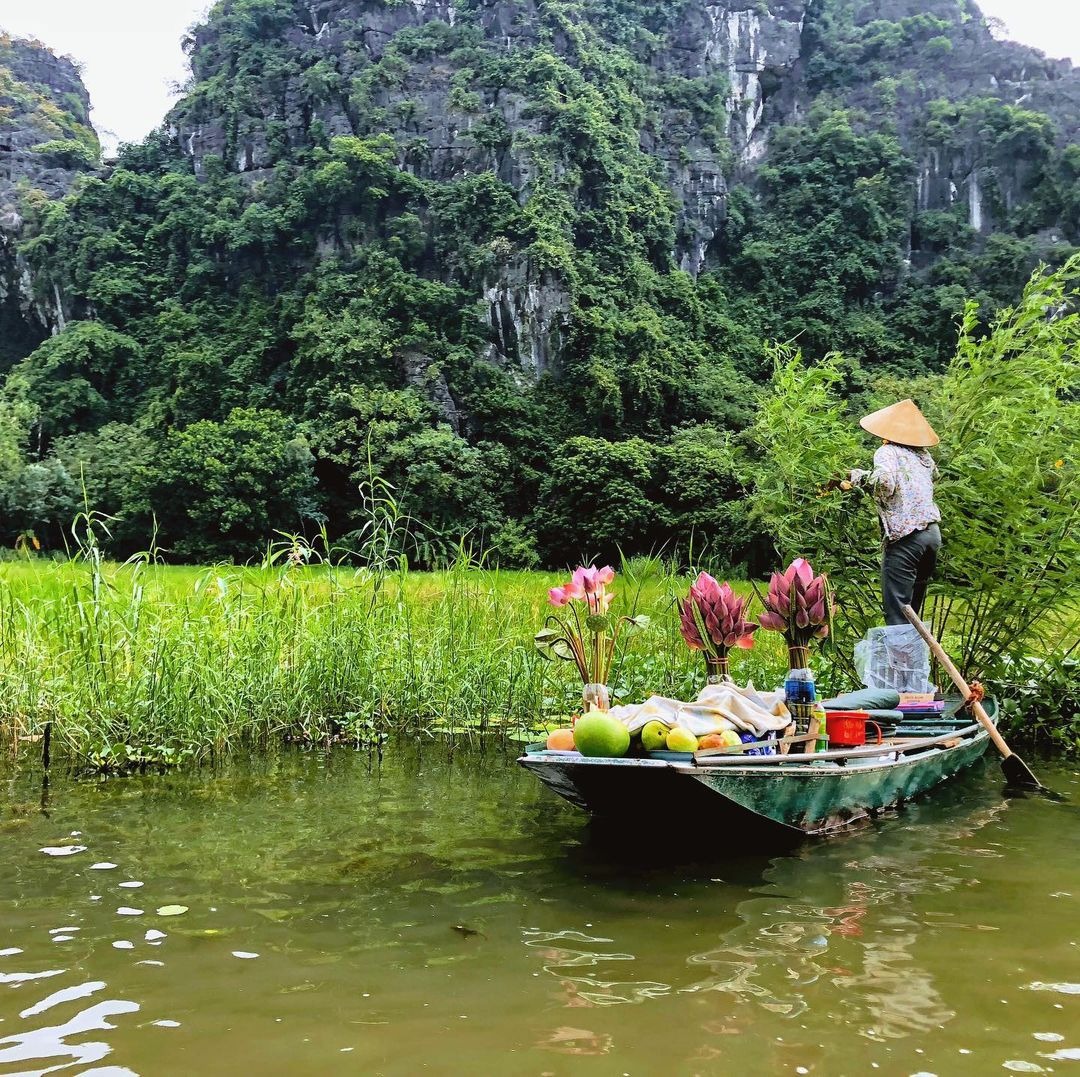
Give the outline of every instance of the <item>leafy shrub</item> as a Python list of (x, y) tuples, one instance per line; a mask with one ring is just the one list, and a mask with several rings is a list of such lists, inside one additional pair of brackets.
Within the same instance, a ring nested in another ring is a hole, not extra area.
[[(1075, 431), (1080, 428), (1080, 289), (1080, 257), (1058, 271), (1036, 273), (1017, 306), (1003, 311), (986, 335), (980, 334), (975, 304), (967, 307), (957, 354), (943, 378), (924, 382), (923, 407), (942, 439), (937, 455), (941, 473), (936, 490), (945, 538), (938, 581), (931, 590), (929, 615), (940, 634), (949, 630), (959, 660), (973, 674), (991, 672), (1008, 653), (1046, 653), (1080, 624), (1080, 534), (1080, 474), (1075, 457)], [(824, 485), (866, 459), (871, 453), (836, 390), (843, 376), (838, 356), (810, 365), (793, 349), (780, 349), (774, 377), (753, 432), (760, 451), (753, 498), (755, 516), (776, 540), (784, 557), (803, 556), (832, 573), (845, 628), (844, 648), (879, 620), (878, 535), (871, 506), (836, 493), (821, 496)]]
[(49, 167), (73, 170), (92, 170), (100, 164), (97, 154), (83, 142), (72, 139), (54, 139), (31, 147), (31, 152), (38, 154)]

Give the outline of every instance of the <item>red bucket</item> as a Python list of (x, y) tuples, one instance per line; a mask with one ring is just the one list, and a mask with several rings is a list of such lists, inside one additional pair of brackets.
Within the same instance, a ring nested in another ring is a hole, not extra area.
[(859, 711), (828, 711), (826, 717), (826, 727), (830, 747), (855, 747), (865, 745), (867, 738), (866, 725), (873, 725), (878, 734), (876, 743), (881, 744), (883, 739), (880, 727), (875, 722), (871, 722), (867, 713)]

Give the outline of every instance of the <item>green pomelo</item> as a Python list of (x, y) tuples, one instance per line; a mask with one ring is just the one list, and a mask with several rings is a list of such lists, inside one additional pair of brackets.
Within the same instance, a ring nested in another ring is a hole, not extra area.
[(649, 751), (663, 750), (666, 746), (667, 728), (662, 722), (654, 720), (649, 722), (642, 728), (641, 735), (642, 746), (644, 750)]
[(722, 730), (720, 735), (723, 739), (726, 746), (734, 746), (742, 743), (741, 738), (735, 730), (731, 729)]
[(595, 712), (586, 715), (579, 719), (573, 729), (575, 746), (582, 755), (596, 757), (621, 757), (626, 755), (630, 744), (630, 736), (625, 724), (602, 712)]
[(676, 727), (667, 734), (666, 743), (668, 750), (676, 752), (696, 752), (698, 747), (698, 738), (686, 728)]

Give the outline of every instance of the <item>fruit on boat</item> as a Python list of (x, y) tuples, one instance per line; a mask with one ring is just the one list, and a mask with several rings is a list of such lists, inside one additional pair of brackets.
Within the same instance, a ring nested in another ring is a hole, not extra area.
[(698, 747), (698, 739), (693, 733), (683, 727), (675, 727), (667, 733), (666, 742), (668, 750), (676, 752), (695, 752)]
[(569, 751), (575, 750), (574, 730), (567, 728), (556, 730), (550, 733), (547, 739), (546, 746), (548, 750)]
[[(743, 743), (743, 738), (733, 729), (726, 729), (715, 733), (709, 734), (699, 740), (698, 749), (730, 747)], [(752, 734), (749, 739), (754, 741)]]
[(630, 734), (623, 723), (603, 712), (593, 712), (583, 716), (576, 724), (573, 731), (574, 742), (577, 749), (582, 755), (594, 757), (621, 757), (626, 755), (630, 744)]
[(666, 741), (668, 729), (662, 722), (655, 720), (646, 723), (641, 732), (642, 748), (647, 751), (663, 750), (666, 746)]

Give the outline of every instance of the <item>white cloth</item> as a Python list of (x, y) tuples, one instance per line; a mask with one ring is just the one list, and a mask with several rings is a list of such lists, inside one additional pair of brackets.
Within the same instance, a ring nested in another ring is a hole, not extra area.
[(787, 727), (792, 720), (781, 692), (757, 693), (752, 686), (742, 688), (731, 682), (706, 686), (692, 703), (653, 695), (645, 703), (612, 707), (610, 714), (625, 724), (631, 733), (635, 733), (651, 721), (659, 721), (669, 728), (682, 727), (699, 737), (729, 729), (752, 733), (758, 737)]

